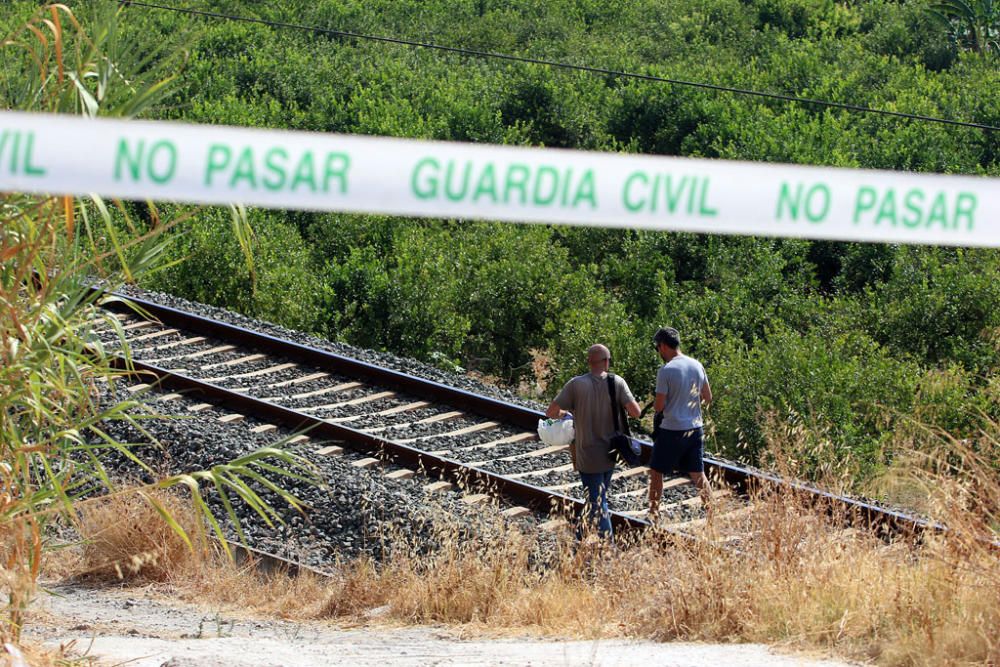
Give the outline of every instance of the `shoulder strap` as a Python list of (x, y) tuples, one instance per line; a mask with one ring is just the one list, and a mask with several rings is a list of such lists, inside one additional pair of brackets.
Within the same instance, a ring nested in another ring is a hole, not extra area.
[(616, 398), (615, 383), (615, 376), (611, 373), (607, 373), (607, 381), (608, 389), (611, 400), (611, 408), (613, 417), (614, 429), (617, 433), (621, 430), (619, 424), (619, 412)]

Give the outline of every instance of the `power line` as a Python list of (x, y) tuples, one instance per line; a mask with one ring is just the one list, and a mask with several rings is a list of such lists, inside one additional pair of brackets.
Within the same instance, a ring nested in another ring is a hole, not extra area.
[(674, 79), (657, 76), (513, 55), (416, 41), (399, 38), (364, 34), (306, 25), (200, 10), (176, 7), (132, 0), (118, 0), (124, 5), (163, 10), (204, 17), (264, 25), (275, 28), (286, 28), (335, 36), (424, 48), (488, 59), (494, 59), (545, 66), (602, 75), (670, 84), (803, 104), (833, 108), (856, 112), (870, 113), (909, 120), (914, 120), (989, 131), (999, 131), (1000, 127), (984, 124), (880, 109), (850, 104), (719, 85), (709, 83)]

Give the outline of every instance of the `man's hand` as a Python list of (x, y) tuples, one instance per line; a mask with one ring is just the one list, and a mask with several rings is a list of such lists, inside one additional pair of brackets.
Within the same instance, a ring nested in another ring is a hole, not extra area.
[(654, 432), (659, 429), (664, 417), (663, 413), (664, 412), (660, 411), (655, 413), (653, 420), (653, 428)]
[(561, 408), (554, 400), (548, 407), (545, 413), (547, 418), (554, 419), (559, 419), (564, 411)]

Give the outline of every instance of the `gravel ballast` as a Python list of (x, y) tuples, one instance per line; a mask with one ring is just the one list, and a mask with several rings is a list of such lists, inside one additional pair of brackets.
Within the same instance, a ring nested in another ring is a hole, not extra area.
[[(527, 532), (545, 518), (530, 514), (515, 520), (506, 520), (498, 514), (512, 505), (488, 501), (474, 506), (466, 502), (461, 489), (430, 492), (423, 487), (439, 480), (419, 473), (410, 479), (393, 479), (386, 475), (399, 466), (356, 467), (356, 463), (370, 455), (345, 448), (338, 455), (321, 455), (317, 452), (329, 443), (314, 439), (289, 449), (312, 462), (317, 484), (267, 475), (302, 502), (305, 510), (300, 513), (256, 483), (250, 485), (270, 501), (285, 522), (271, 527), (242, 502), (232, 504), (250, 546), (315, 567), (359, 557), (384, 558), (393, 547), (420, 555), (440, 547), (442, 539), (459, 538), (500, 530), (511, 521)], [(115, 421), (103, 424), (107, 433), (119, 441), (136, 445), (132, 450), (159, 474), (184, 473), (209, 468), (274, 444), (281, 445), (296, 434), (280, 428), (265, 434), (251, 432), (263, 423), (248, 418), (230, 424), (218, 420), (229, 412), (215, 407), (194, 413), (188, 412), (194, 402), (182, 398), (156, 403), (157, 393), (149, 391), (138, 397), (151, 399), (148, 408), (165, 416), (140, 419), (139, 423), (152, 439), (127, 422)], [(105, 465), (118, 480), (152, 481), (152, 476), (139, 470), (134, 463), (115, 451), (104, 456)], [(210, 486), (202, 489), (216, 516), (225, 517), (224, 507)], [(123, 385), (113, 395), (106, 389), (106, 403), (124, 395)]]

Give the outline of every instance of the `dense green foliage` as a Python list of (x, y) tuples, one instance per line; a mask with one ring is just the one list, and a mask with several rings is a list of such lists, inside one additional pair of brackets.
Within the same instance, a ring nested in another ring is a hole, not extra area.
[[(148, 285), (350, 342), (477, 370), (515, 384), (543, 368), (549, 389), (583, 369), (583, 350), (595, 340), (610, 344), (614, 366), (645, 400), (658, 364), (648, 339), (657, 326), (668, 323), (681, 330), (686, 351), (705, 361), (718, 401), (711, 411), (715, 451), (756, 460), (774, 423), (803, 425), (810, 439), (867, 474), (888, 463), (911, 416), (964, 437), (975, 434), (980, 412), (997, 406), (1000, 316), (999, 255), (992, 251), (742, 238), (322, 214), (251, 211), (255, 265), (252, 275), (227, 232), (228, 212), (208, 211), (173, 251), (189, 258), (181, 270), (158, 274)], [(994, 133), (619, 78), (589, 75), (259, 25), (205, 19), (137, 7), (124, 10), (127, 31), (153, 42), (186, 39), (191, 49), (175, 95), (158, 116), (205, 123), (917, 171), (1000, 175), (1000, 136)], [(855, 2), (824, 0), (465, 0), (315, 0), (306, 6), (227, 0), (195, 3), (177, 0), (175, 4), (350, 31), (393, 36), (1000, 125), (1000, 61), (991, 53), (966, 51), (919, 0)]]

